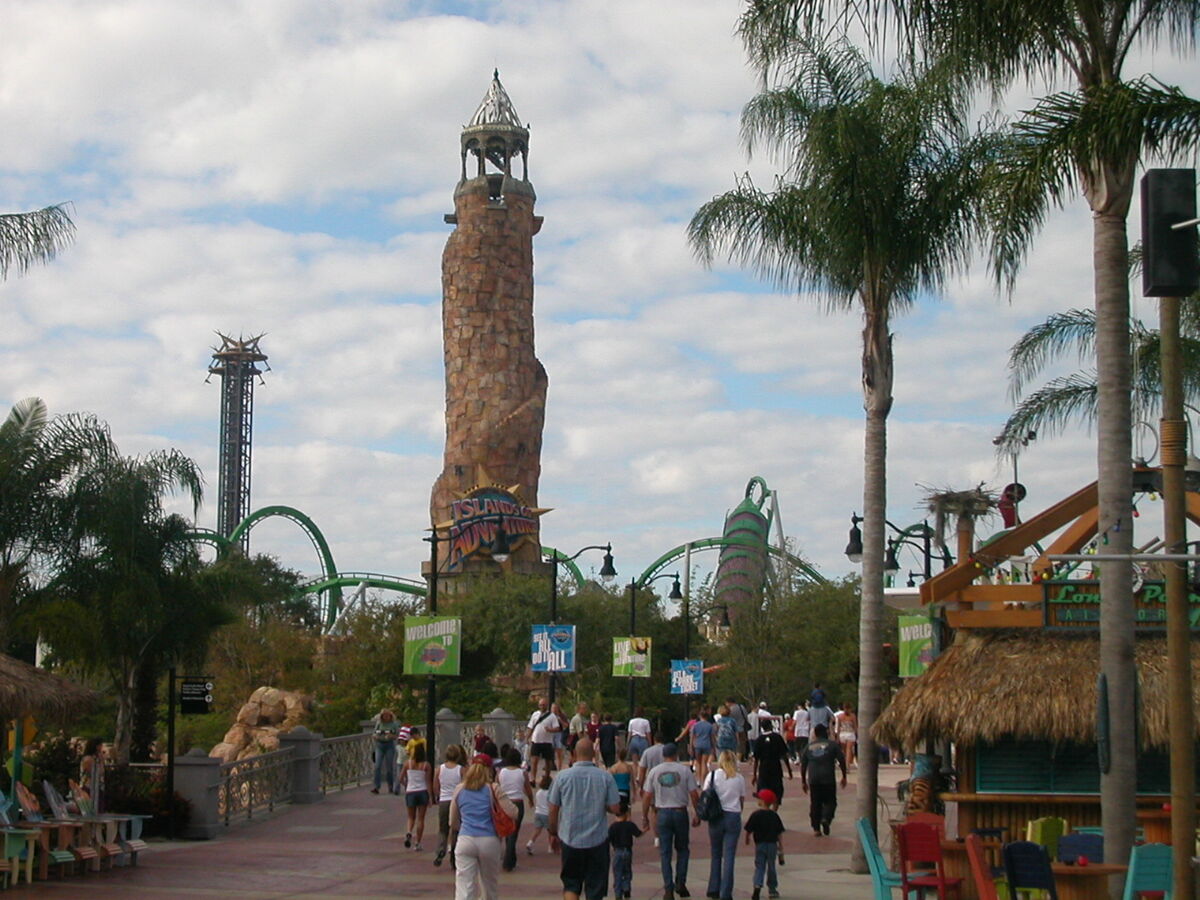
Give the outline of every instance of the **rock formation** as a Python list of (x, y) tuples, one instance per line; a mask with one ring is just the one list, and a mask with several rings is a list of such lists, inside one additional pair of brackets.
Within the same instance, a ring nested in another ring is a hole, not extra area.
[(234, 724), (225, 735), (223, 741), (212, 748), (209, 755), (227, 763), (280, 749), (278, 735), (287, 732), (304, 721), (311, 710), (312, 701), (307, 695), (266, 686), (256, 689), (239, 711)]

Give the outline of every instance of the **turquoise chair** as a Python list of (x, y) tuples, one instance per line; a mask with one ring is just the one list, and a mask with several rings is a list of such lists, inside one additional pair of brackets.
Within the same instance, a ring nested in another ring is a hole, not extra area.
[[(856, 823), (857, 832), (866, 857), (874, 891), (874, 900), (892, 900), (891, 890), (901, 888), (900, 873), (889, 870), (880, 850), (876, 836), (869, 820), (861, 817)], [(910, 900), (919, 900), (918, 891), (910, 891)]]
[(1173, 881), (1172, 847), (1162, 844), (1145, 844), (1134, 846), (1131, 851), (1129, 866), (1122, 900), (1135, 900), (1139, 892), (1162, 892), (1163, 900), (1171, 900)]

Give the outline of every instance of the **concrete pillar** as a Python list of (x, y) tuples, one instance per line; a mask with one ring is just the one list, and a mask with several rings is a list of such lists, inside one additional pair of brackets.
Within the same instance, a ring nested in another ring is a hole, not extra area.
[(279, 735), (280, 749), (292, 748), (292, 793), (291, 802), (299, 804), (314, 803), (323, 799), (320, 772), (321, 744), (324, 735), (311, 732), (303, 726), (297, 726), (289, 732)]
[(207, 755), (201, 748), (192, 748), (185, 755), (175, 757), (175, 791), (190, 804), (191, 812), (188, 824), (182, 836), (195, 839), (211, 839), (223, 830), (223, 824), (218, 815), (218, 794), (221, 760)]
[(515, 716), (499, 707), (483, 716), (485, 724), (492, 726), (490, 730), (494, 737), (497, 748), (503, 748), (506, 743), (512, 746), (516, 721)]
[[(439, 749), (441, 757), (444, 757), (445, 750), (452, 745), (462, 743), (462, 725), (464, 717), (448, 708), (444, 707), (436, 713), (436, 745)], [(469, 759), (473, 753), (472, 748), (466, 747)], [(438, 760), (429, 760), (430, 764), (436, 767)]]

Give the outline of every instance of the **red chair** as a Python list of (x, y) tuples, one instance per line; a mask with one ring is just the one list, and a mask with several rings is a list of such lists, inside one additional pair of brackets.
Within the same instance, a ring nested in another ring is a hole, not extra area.
[[(944, 900), (950, 895), (960, 897), (962, 877), (946, 877), (941, 845), (941, 838), (933, 825), (921, 822), (905, 822), (898, 830), (901, 863), (900, 870), (902, 896), (907, 897), (912, 890), (923, 894), (926, 888), (936, 888), (939, 900)], [(914, 871), (914, 867), (924, 870), (930, 871)]]
[(933, 826), (938, 832), (940, 840), (944, 840), (946, 833), (946, 824), (944, 815), (927, 812), (916, 812), (908, 815), (904, 821), (907, 823), (919, 822)]
[(985, 855), (982, 839), (978, 834), (972, 833), (966, 837), (966, 846), (970, 869), (975, 885), (980, 900), (999, 900), (996, 886), (992, 873), (992, 868)]

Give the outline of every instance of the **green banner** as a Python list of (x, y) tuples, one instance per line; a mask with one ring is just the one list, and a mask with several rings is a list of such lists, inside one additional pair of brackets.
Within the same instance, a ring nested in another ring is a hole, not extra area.
[(927, 615), (898, 616), (899, 636), (899, 677), (913, 677), (922, 674), (932, 660), (932, 621)]
[(630, 677), (649, 677), (652, 641), (651, 637), (630, 637), (618, 638), (614, 637), (613, 642), (613, 676)]
[(404, 622), (405, 633), (404, 652), (404, 674), (460, 675), (461, 637), (461, 617), (406, 616)]

